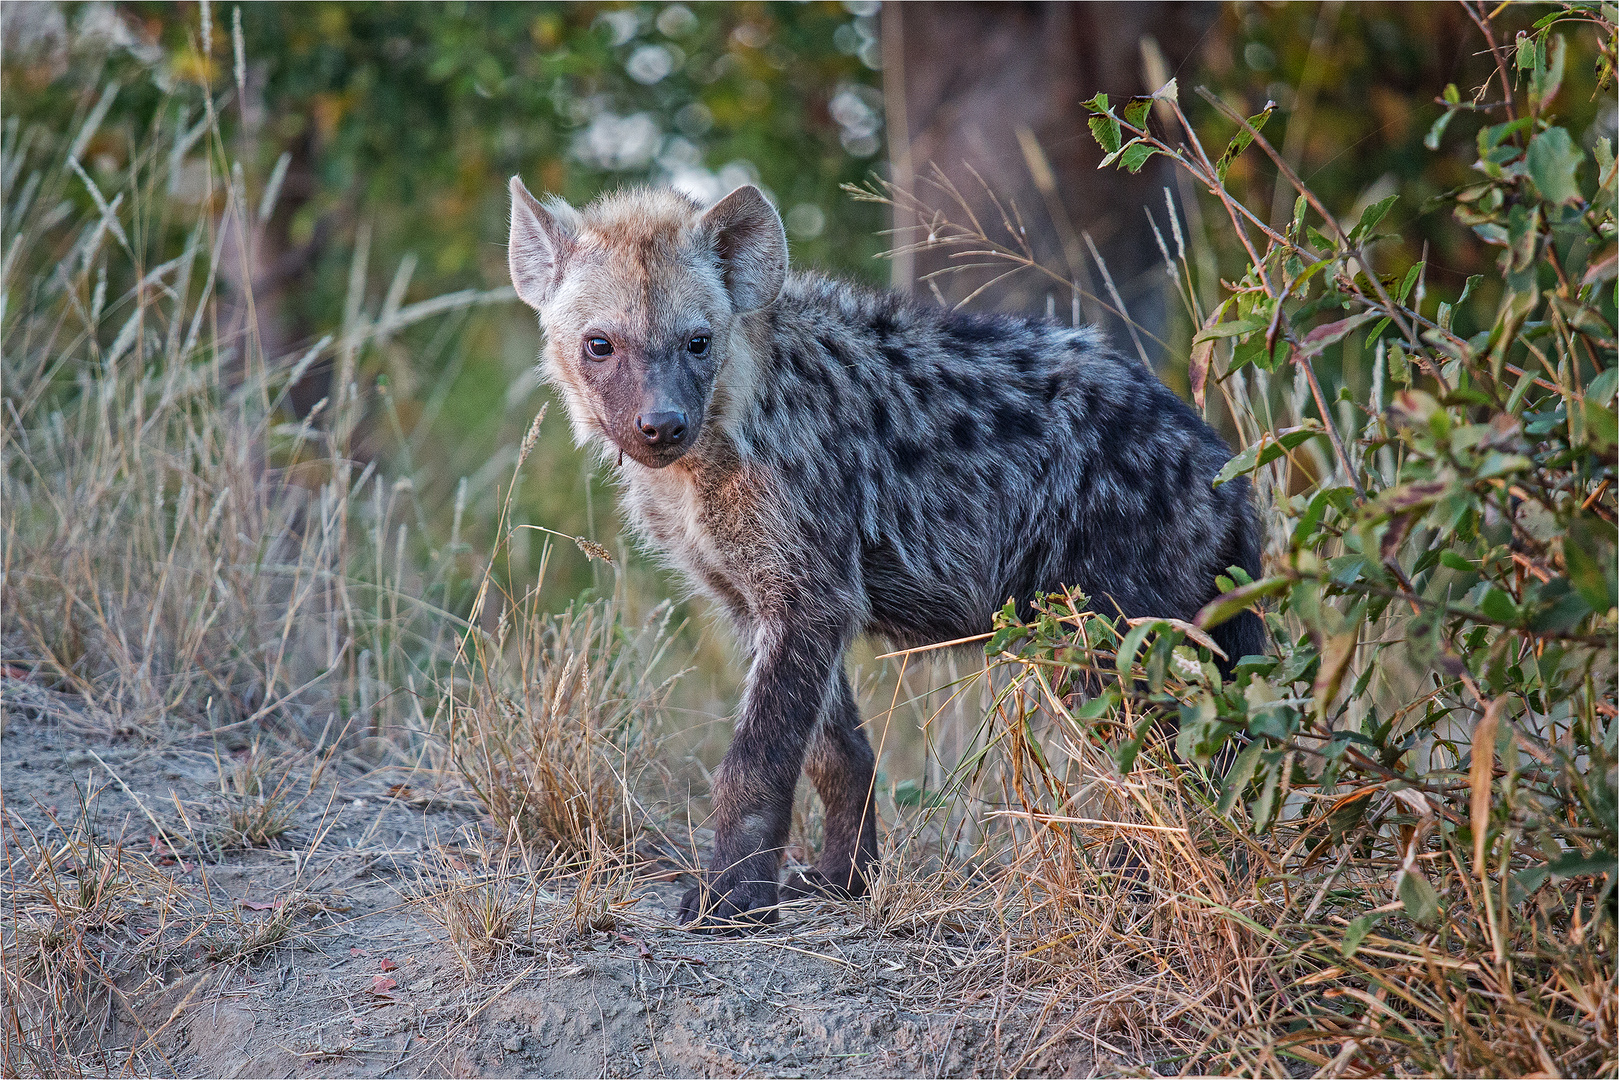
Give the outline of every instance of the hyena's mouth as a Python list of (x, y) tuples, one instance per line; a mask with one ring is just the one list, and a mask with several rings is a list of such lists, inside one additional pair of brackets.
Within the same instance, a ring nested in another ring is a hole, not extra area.
[(604, 433), (616, 451), (620, 462), (627, 457), (648, 468), (659, 469), (666, 467), (687, 454), (697, 440), (697, 432), (691, 432), (678, 442), (668, 443), (649, 443), (633, 427), (629, 436), (605, 430)]

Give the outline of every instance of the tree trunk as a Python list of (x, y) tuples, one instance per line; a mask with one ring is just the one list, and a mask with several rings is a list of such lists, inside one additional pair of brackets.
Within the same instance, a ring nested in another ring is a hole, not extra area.
[[(1144, 37), (1153, 37), (1171, 75), (1182, 65), (1218, 12), (1214, 5), (1179, 3), (961, 3), (915, 2), (882, 7), (885, 87), (893, 181), (962, 224), (968, 216), (943, 184), (953, 186), (990, 239), (1016, 249), (1024, 239), (1034, 259), (1077, 287), (1072, 289), (1035, 270), (1023, 270), (973, 296), (972, 306), (1071, 317), (1076, 292), (1082, 321), (1100, 324), (1116, 347), (1131, 353), (1137, 348), (1088, 241), (1093, 242), (1146, 351), (1156, 364), (1163, 359), (1169, 285), (1144, 207), (1150, 207), (1168, 239), (1163, 188), (1174, 183), (1166, 163), (1156, 158), (1136, 176), (1114, 169), (1097, 170), (1102, 154), (1090, 133), (1082, 103), (1100, 90), (1116, 101), (1149, 91), (1143, 73)], [(894, 258), (894, 286), (957, 304), (1012, 265), (1008, 263), (939, 274), (942, 269), (986, 260), (941, 246)], [(915, 214), (895, 211), (896, 242), (926, 239)]]

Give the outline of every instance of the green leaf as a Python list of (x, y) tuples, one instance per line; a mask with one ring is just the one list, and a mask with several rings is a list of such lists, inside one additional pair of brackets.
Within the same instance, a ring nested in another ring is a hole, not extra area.
[(936, 807), (943, 804), (944, 798), (941, 792), (927, 790), (916, 781), (908, 779), (897, 783), (893, 791), (893, 801), (898, 806), (923, 807)]
[(1452, 120), (1457, 114), (1457, 110), (1447, 109), (1432, 124), (1423, 141), (1425, 147), (1432, 151), (1437, 151), (1440, 147), (1444, 132)]
[(1425, 262), (1418, 262), (1409, 269), (1396, 295), (1399, 303), (1404, 304), (1420, 276), (1425, 266)]
[(1215, 339), (1227, 338), (1266, 329), (1269, 324), (1268, 319), (1258, 318), (1248, 318), (1218, 324), (1201, 330), (1194, 338), (1194, 344)]
[(1106, 714), (1119, 703), (1117, 691), (1109, 690), (1086, 700), (1080, 708), (1074, 712), (1075, 718), (1083, 720), (1096, 720)]
[(1253, 606), (1255, 602), (1265, 597), (1278, 594), (1287, 590), (1290, 580), (1285, 577), (1278, 576), (1265, 578), (1229, 591), (1208, 602), (1195, 616), (1194, 625), (1206, 630), (1225, 622)]
[(1132, 734), (1131, 738), (1119, 747), (1115, 753), (1115, 757), (1120, 773), (1125, 775), (1129, 774), (1142, 747), (1153, 725), (1154, 715), (1149, 710), (1142, 717)]
[(1370, 321), (1382, 317), (1382, 313), (1374, 310), (1362, 312), (1344, 319), (1316, 327), (1309, 332), (1300, 343), (1297, 358), (1302, 361), (1318, 355), (1331, 345), (1340, 341), (1360, 326)]
[(1441, 552), (1439, 559), (1441, 564), (1451, 569), (1463, 572), (1476, 573), (1478, 569), (1475, 565), (1456, 553), (1449, 550)]
[(1177, 752), (1183, 757), (1207, 765), (1229, 737), (1231, 728), (1220, 721), (1214, 699), (1205, 690), (1197, 700), (1180, 708), (1180, 725), (1176, 744)]
[(1561, 205), (1579, 201), (1581, 197), (1576, 171), (1586, 155), (1584, 151), (1574, 144), (1567, 131), (1560, 127), (1552, 127), (1535, 136), (1530, 143), (1526, 158), (1527, 172), (1536, 189), (1547, 202)]
[(1145, 130), (1147, 118), (1151, 109), (1152, 101), (1151, 97), (1137, 97), (1130, 100), (1123, 109), (1123, 117), (1126, 124), (1141, 130)]
[(1326, 434), (1320, 422), (1307, 417), (1301, 425), (1283, 429), (1274, 433), (1268, 431), (1262, 433), (1260, 439), (1229, 460), (1212, 481), (1212, 486), (1218, 487), (1241, 475), (1251, 472), (1273, 461), (1312, 438)]
[(1477, 140), (1480, 157), (1488, 157), (1490, 152), (1501, 146), (1505, 141), (1529, 127), (1532, 117), (1522, 117), (1516, 120), (1485, 127), (1479, 131)]
[(1471, 294), (1484, 280), (1484, 275), (1478, 274), (1469, 276), (1466, 281), (1462, 292), (1455, 303), (1455, 307), (1459, 308), (1464, 303), (1465, 303)]
[(1109, 115), (1091, 116), (1088, 122), (1094, 137), (1105, 152), (1112, 154), (1119, 150), (1122, 138), (1120, 126), (1117, 120)]
[(1264, 833), (1269, 827), (1277, 809), (1278, 790), (1282, 769), (1275, 767), (1266, 769), (1265, 782), (1259, 797), (1251, 806), (1251, 815), (1256, 833)]
[(1616, 856), (1611, 852), (1599, 852), (1591, 857), (1574, 852), (1548, 864), (1546, 869), (1553, 877), (1561, 879), (1588, 875), (1615, 874), (1619, 869), (1616, 865)]
[(1268, 120), (1274, 109), (1274, 104), (1269, 104), (1262, 112), (1248, 118), (1249, 126), (1238, 131), (1216, 164), (1216, 173), (1219, 180), (1224, 183), (1229, 168), (1232, 163), (1252, 141)]
[(1146, 636), (1161, 624), (1150, 622), (1144, 622), (1132, 627), (1122, 641), (1116, 655), (1116, 669), (1122, 677), (1129, 678), (1138, 651)]
[(1580, 413), (1584, 420), (1585, 436), (1590, 449), (1598, 453), (1604, 451), (1619, 441), (1619, 419), (1614, 410), (1602, 407), (1590, 401), (1581, 402)]
[(1510, 625), (1517, 621), (1519, 614), (1517, 607), (1506, 593), (1499, 589), (1492, 587), (1486, 591), (1479, 603), (1479, 610), (1491, 620), (1498, 623)]
[(1344, 932), (1340, 947), (1341, 954), (1345, 959), (1353, 958), (1364, 939), (1384, 918), (1385, 913), (1370, 913), (1358, 917), (1350, 922)]
[(1549, 48), (1544, 38), (1537, 54), (1537, 63), (1530, 80), (1531, 107), (1536, 112), (1558, 94), (1564, 75), (1566, 52), (1566, 41), (1560, 34), (1550, 39)]
[(1601, 406), (1607, 406), (1613, 403), (1615, 390), (1619, 388), (1619, 366), (1612, 366), (1591, 380), (1586, 388), (1586, 400)]
[(1395, 194), (1380, 200), (1366, 207), (1358, 223), (1350, 233), (1349, 237), (1352, 242), (1362, 242), (1383, 219), (1399, 196)]
[(1030, 632), (1029, 628), (1020, 624), (1013, 624), (1002, 627), (995, 632), (985, 646), (986, 655), (993, 657), (1007, 650), (1016, 643), (1029, 636)]
[(1544, 866), (1534, 866), (1513, 874), (1509, 880), (1509, 902), (1515, 906), (1527, 899), (1545, 883), (1549, 876), (1549, 870)]
[(1407, 915), (1419, 925), (1430, 926), (1436, 921), (1440, 910), (1439, 896), (1433, 887), (1419, 871), (1409, 870), (1402, 875), (1398, 890), (1399, 898), (1403, 901)]
[(1587, 516), (1581, 515), (1571, 521), (1562, 543), (1570, 582), (1594, 612), (1605, 613), (1619, 603), (1619, 590), (1616, 586), (1614, 551), (1612, 545), (1601, 545), (1597, 530)]
[(1258, 741), (1251, 742), (1240, 754), (1222, 783), (1222, 793), (1216, 808), (1218, 814), (1223, 816), (1228, 814), (1252, 778), (1265, 745)]
[(1515, 63), (1518, 70), (1523, 71), (1530, 71), (1536, 66), (1537, 40), (1533, 35), (1523, 34), (1518, 37), (1515, 58)]
[(1138, 173), (1143, 166), (1152, 156), (1162, 153), (1158, 148), (1138, 139), (1123, 148), (1119, 161), (1122, 166), (1132, 174)]

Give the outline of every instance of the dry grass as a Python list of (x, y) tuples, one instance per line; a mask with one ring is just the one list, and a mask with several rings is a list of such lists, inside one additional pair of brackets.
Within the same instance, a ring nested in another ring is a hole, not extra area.
[[(457, 294), (403, 307), (393, 295), (374, 313), (365, 305), (366, 264), (360, 246), (342, 331), (281, 357), (262, 349), (247, 281), (255, 227), (264, 212), (228, 159), (217, 125), (187, 134), (165, 111), (113, 186), (105, 191), (66, 153), (71, 133), (7, 130), (5, 175), (31, 174), (30, 182), (6, 191), (0, 366), (7, 402), (0, 420), (0, 603), (5, 609), (0, 658), (30, 678), (12, 701), (74, 727), (145, 736), (207, 728), (237, 746), (261, 731), (299, 744), (382, 736), (402, 746), (461, 624), (432, 601), (456, 572), (449, 556), (416, 561), (429, 543), (409, 480), (393, 481), (352, 450), (363, 416), (390, 402), (360, 391), (356, 374), (369, 352), (416, 321), (504, 295)], [(302, 421), (283, 409), (288, 386), (322, 361), (336, 363), (335, 395)], [(197, 164), (207, 165), (207, 191), (195, 205), (161, 198), (172, 177)], [(84, 217), (57, 211), (87, 205)]]
[(232, 762), (228, 771), (216, 755), (221, 795), (225, 804), (225, 823), (210, 840), (214, 847), (225, 849), (267, 846), (290, 830), (302, 801), (293, 797), (293, 778), (285, 757), (268, 752), (256, 739), (252, 746)]
[[(502, 832), (554, 864), (567, 867), (587, 865), (609, 853), (618, 860), (631, 856), (636, 836), (649, 817), (640, 795), (653, 762), (658, 721), (678, 672), (661, 680), (655, 678), (673, 641), (672, 604), (658, 604), (638, 628), (626, 625), (622, 575), (614, 575), (618, 590), (605, 599), (573, 602), (562, 614), (547, 614), (539, 603), (551, 546), (541, 554), (538, 580), (515, 597), (501, 586), (494, 573), (516, 530), (509, 525), (511, 498), (546, 415), (542, 408), (524, 437), (499, 518), (500, 542), (486, 567), (470, 617), (474, 624), (495, 604), (498, 616), (493, 634), (470, 629), (461, 639), (433, 727), (442, 762), (477, 797)], [(612, 565), (612, 557), (600, 544), (570, 537), (589, 556)]]
[(568, 864), (586, 863), (606, 850), (627, 852), (648, 815), (639, 793), (654, 758), (654, 723), (669, 686), (651, 676), (669, 642), (667, 606), (661, 608), (637, 631), (623, 627), (619, 599), (576, 605), (550, 618), (535, 610), (532, 591), (517, 612), (511, 640), (497, 642), (494, 650), (476, 642), (468, 680), (456, 688), (446, 738), (450, 761), (504, 833), (509, 830), (555, 861)]
[[(51, 815), (49, 828), (35, 833), (12, 812), (4, 824), (6, 922), (0, 945), (5, 1000), (0, 1068), (7, 1075), (83, 1075), (89, 1073), (175, 1071), (163, 1057), (163, 1035), (184, 1009), (172, 1008), (165, 1023), (152, 1004), (171, 995), (177, 981), (199, 991), (213, 971), (204, 964), (252, 962), (291, 939), (300, 905), (295, 897), (262, 916), (216, 906), (154, 863), (152, 848), (109, 833), (97, 806), (99, 792), (80, 793), (76, 813), (65, 822)], [(127, 1048), (109, 1056), (104, 1039), (114, 1023), (133, 1023), (136, 1031)]]
[[(431, 543), (410, 480), (395, 481), (354, 453), (356, 427), (385, 397), (361, 393), (358, 374), (369, 352), (421, 319), (505, 297), (473, 291), (402, 306), (398, 294), (369, 309), (361, 245), (342, 331), (284, 356), (267, 355), (258, 339), (249, 281), (253, 231), (268, 207), (230, 157), (211, 102), (194, 100), (161, 111), (121, 173), (92, 175), (67, 153), (95, 132), (4, 129), (0, 165), (4, 175), (0, 323), (0, 662), (6, 667), (1, 723), (28, 717), (69, 732), (157, 741), (208, 736), (220, 757), (221, 825), (173, 838), (175, 854), (271, 844), (286, 836), (298, 803), (279, 768), (286, 748), (364, 748), (372, 761), (419, 751), (425, 716), (465, 624), (442, 608), (456, 577), (455, 546)], [(109, 1070), (175, 1071), (153, 1057), (167, 1023), (142, 1031), (123, 1061), (102, 1060), (95, 1049), (114, 1018), (139, 1020), (177, 966), (248, 963), (287, 943), (305, 903), (295, 899), (264, 915), (216, 909), (97, 825), (92, 797), (77, 816), (36, 835), (14, 815), (4, 822), (7, 915), (3, 940), (5, 1001), (0, 1073), (50, 1075)], [(334, 362), (336, 395), (301, 420), (284, 409), (287, 388), (316, 363)], [(200, 166), (207, 182), (195, 202), (164, 196), (182, 172), (189, 191)], [(100, 123), (88, 100), (78, 124)]]
[[(1217, 810), (1219, 781), (1175, 758), (1165, 743), (1149, 741), (1129, 774), (1123, 776), (1104, 742), (1054, 693), (1042, 665), (1004, 656), (970, 678), (995, 687), (994, 702), (943, 804), (897, 822), (871, 893), (858, 907), (867, 926), (914, 943), (926, 975), (912, 992), (938, 1002), (984, 1003), (1025, 1031), (1007, 1070), (1031, 1069), (1076, 1038), (1119, 1066), (1146, 1061), (1155, 1072), (1255, 1075), (1613, 1075), (1618, 1003), (1597, 886), (1542, 889), (1508, 922), (1474, 890), (1475, 903), (1449, 903), (1437, 923), (1418, 925), (1400, 904), (1401, 835), (1363, 837), (1365, 847), (1322, 859), (1305, 842), (1332, 806), (1303, 792), (1300, 812), (1261, 835), (1239, 802), (1228, 814)], [(1441, 892), (1457, 884), (1457, 852), (1440, 845), (1424, 862)]]
[(574, 874), (559, 874), (553, 859), (531, 855), (516, 837), (494, 846), (477, 833), (467, 832), (457, 849), (438, 848), (430, 869), (419, 874), (409, 890), (409, 900), (439, 927), (469, 979), (482, 977), (513, 955), (539, 953), (618, 928), (639, 898), (634, 866), (615, 851), (601, 851), (596, 858), (579, 860), (580, 869)]

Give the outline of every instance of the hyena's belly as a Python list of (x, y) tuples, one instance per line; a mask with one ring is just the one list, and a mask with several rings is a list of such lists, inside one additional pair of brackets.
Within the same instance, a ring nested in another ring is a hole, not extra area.
[(865, 630), (880, 635), (903, 647), (915, 647), (987, 631), (994, 604), (985, 602), (983, 581), (970, 580), (977, 575), (941, 573), (908, 565), (893, 545), (882, 540), (862, 545), (861, 568), (869, 615)]

